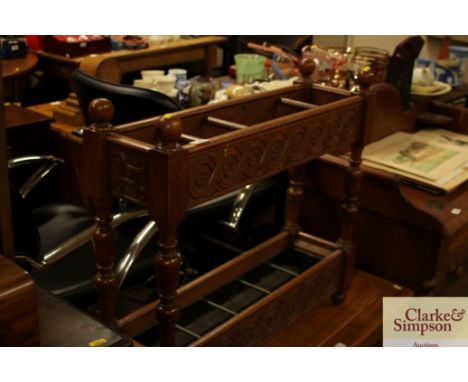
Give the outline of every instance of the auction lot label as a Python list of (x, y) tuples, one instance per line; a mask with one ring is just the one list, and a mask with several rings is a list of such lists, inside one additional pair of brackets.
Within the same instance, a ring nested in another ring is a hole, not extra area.
[(422, 347), (457, 346), (468, 346), (468, 297), (383, 297), (383, 346)]

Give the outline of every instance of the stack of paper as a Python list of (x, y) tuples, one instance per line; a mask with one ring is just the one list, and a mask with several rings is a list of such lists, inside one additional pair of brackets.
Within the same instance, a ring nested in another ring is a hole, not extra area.
[(398, 174), (403, 178), (436, 188), (447, 192), (452, 190), (468, 179), (468, 136), (442, 129), (427, 129), (412, 133), (398, 132), (365, 147), (363, 154), (364, 164)]

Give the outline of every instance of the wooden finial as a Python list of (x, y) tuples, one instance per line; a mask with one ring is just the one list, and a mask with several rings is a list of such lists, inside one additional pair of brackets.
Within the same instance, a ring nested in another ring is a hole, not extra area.
[(316, 65), (313, 59), (306, 57), (304, 57), (300, 60), (299, 65), (299, 69), (303, 80), (306, 81), (311, 81), (312, 79), (313, 74), (316, 68)]
[(91, 101), (88, 107), (88, 112), (91, 119), (94, 123), (95, 127), (100, 130), (105, 130), (113, 128), (110, 122), (113, 116), (114, 110), (112, 103), (108, 100), (104, 98), (98, 98)]
[(182, 122), (178, 117), (174, 117), (170, 114), (166, 114), (159, 117), (156, 120), (157, 133), (162, 146), (166, 148), (176, 148), (181, 137), (182, 133)]

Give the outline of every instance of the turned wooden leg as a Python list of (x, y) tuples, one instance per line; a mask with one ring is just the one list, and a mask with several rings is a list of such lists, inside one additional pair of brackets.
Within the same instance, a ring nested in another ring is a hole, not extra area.
[(176, 298), (176, 290), (179, 284), (180, 260), (177, 244), (177, 227), (185, 216), (187, 209), (187, 194), (186, 187), (188, 174), (186, 153), (179, 143), (182, 132), (182, 124), (181, 120), (170, 115), (165, 115), (155, 119), (155, 127), (161, 143), (150, 153), (148, 166), (151, 177), (148, 188), (150, 217), (159, 224), (159, 252), (155, 259), (155, 267), (156, 287), (161, 302), (155, 310), (160, 324), (161, 346), (175, 346), (176, 322), (180, 315), (180, 310)]
[(291, 233), (291, 237), (295, 237), (300, 230), (300, 226), (298, 222), (302, 199), (303, 197), (303, 181), (305, 170), (305, 166), (299, 166), (289, 170), (289, 184), (286, 197), (285, 218), (285, 222), (284, 229)]
[(84, 151), (83, 155), (87, 190), (89, 195), (93, 201), (96, 211), (95, 219), (97, 226), (92, 237), (97, 267), (97, 272), (95, 279), (99, 297), (100, 313), (102, 322), (110, 326), (116, 326), (115, 312), (116, 288), (116, 281), (113, 270), (116, 250), (115, 233), (111, 225), (112, 191), (109, 184), (108, 175), (110, 170), (107, 153), (107, 136), (112, 130), (111, 120), (113, 115), (113, 107), (109, 100), (103, 99), (95, 99), (90, 104), (88, 110), (90, 116), (94, 123), (85, 130), (83, 147)]
[(352, 241), (352, 237), (354, 221), (357, 216), (358, 209), (357, 200), (361, 186), (363, 174), (360, 167), (361, 161), (362, 146), (358, 145), (353, 145), (351, 149), (351, 154), (348, 166), (345, 171), (344, 198), (341, 208), (341, 230), (337, 245), (344, 251), (344, 273), (338, 293), (333, 298), (334, 303), (340, 303), (344, 300), (346, 292), (350, 285), (353, 273), (355, 258), (355, 253), (356, 249)]
[(157, 316), (160, 324), (161, 340), (161, 346), (175, 346), (175, 324), (180, 315), (180, 309), (176, 300), (176, 291), (179, 282), (180, 262), (180, 255), (177, 249), (176, 231), (176, 227), (170, 226), (160, 226), (159, 252), (155, 259), (156, 287), (161, 301), (157, 308)]
[(101, 321), (106, 324), (112, 327), (116, 326), (115, 310), (116, 290), (116, 279), (114, 275), (114, 265), (116, 249), (116, 241), (115, 232), (111, 225), (112, 218), (111, 213), (112, 200), (96, 201), (96, 216), (95, 220), (97, 225), (92, 237), (97, 267), (97, 273), (95, 277), (95, 281), (97, 288), (99, 299)]

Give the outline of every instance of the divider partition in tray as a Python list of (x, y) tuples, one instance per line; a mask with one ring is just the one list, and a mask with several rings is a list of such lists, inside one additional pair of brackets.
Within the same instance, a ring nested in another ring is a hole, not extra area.
[[(135, 336), (158, 321), (161, 345), (174, 345), (177, 322), (181, 309), (222, 287), (258, 265), (285, 251), (295, 251), (319, 260), (315, 264), (264, 297), (196, 340), (192, 345), (257, 345), (307, 310), (331, 296), (337, 301), (342, 300), (350, 283), (353, 267), (354, 247), (351, 241), (352, 221), (357, 209), (356, 201), (361, 177), (360, 164), (365, 121), (371, 92), (363, 91), (361, 95), (353, 95), (346, 91), (311, 84), (312, 65), (306, 61), (301, 64), (302, 80), (289, 87), (218, 104), (204, 106), (120, 126), (111, 126), (112, 105), (106, 100), (94, 100), (90, 106), (90, 114), (95, 123), (85, 131), (85, 154), (88, 188), (96, 209), (97, 228), (93, 238), (98, 270), (96, 281), (99, 294), (101, 319), (107, 324), (118, 327), (127, 334)], [(188, 209), (247, 185), (288, 170), (290, 178), (287, 192), (284, 227), (280, 233), (178, 289), (180, 259), (176, 237), (177, 229)], [(159, 227), (159, 252), (155, 260), (158, 300), (119, 319), (115, 318), (116, 281), (112, 271), (114, 259), (114, 238), (110, 218), (112, 197), (120, 197), (147, 208)], [(306, 163), (320, 156), (344, 148), (351, 148), (350, 164), (346, 171), (341, 233), (336, 244), (301, 232), (298, 222), (302, 193), (302, 180)]]

